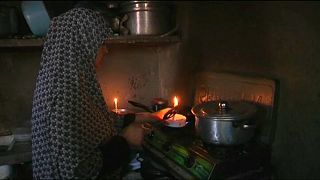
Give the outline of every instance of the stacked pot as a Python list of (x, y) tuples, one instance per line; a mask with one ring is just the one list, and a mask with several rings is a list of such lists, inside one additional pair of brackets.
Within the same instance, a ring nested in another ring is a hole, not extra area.
[(125, 1), (120, 4), (120, 13), (125, 19), (124, 25), (128, 30), (130, 35), (160, 35), (165, 33), (172, 29), (173, 19), (172, 12), (173, 4), (171, 3), (159, 1)]

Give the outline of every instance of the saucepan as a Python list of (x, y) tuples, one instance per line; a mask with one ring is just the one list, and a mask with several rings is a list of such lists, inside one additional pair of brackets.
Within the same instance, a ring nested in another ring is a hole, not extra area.
[(168, 107), (168, 100), (161, 98), (154, 98), (151, 102), (151, 107), (148, 106), (141, 103), (130, 100), (127, 102), (136, 107), (138, 107), (148, 112), (155, 112)]
[(141, 103), (129, 100), (128, 99), (128, 103), (129, 103), (134, 106), (142, 109), (146, 111), (147, 112), (153, 112), (148, 106)]
[(256, 128), (255, 116), (256, 110), (256, 106), (252, 103), (241, 101), (219, 101), (212, 101), (201, 103), (195, 106), (191, 110), (195, 117), (195, 128), (196, 132), (201, 138), (205, 142), (210, 144), (221, 145), (238, 145), (243, 144), (251, 140), (254, 136)]

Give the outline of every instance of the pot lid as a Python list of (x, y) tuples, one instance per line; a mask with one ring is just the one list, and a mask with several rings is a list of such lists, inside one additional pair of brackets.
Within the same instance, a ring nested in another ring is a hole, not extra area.
[(209, 102), (202, 103), (195, 106), (191, 110), (194, 115), (198, 117), (207, 118), (212, 118), (212, 120), (223, 120), (230, 121), (241, 120), (252, 117), (256, 111), (256, 106), (250, 103), (242, 101), (207, 101)]

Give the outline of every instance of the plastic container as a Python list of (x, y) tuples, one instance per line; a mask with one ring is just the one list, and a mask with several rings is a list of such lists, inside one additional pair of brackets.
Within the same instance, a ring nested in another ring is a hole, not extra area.
[(27, 23), (30, 29), (34, 35), (41, 37), (46, 36), (47, 32), (49, 28), (50, 22), (50, 17), (44, 4), (43, 1), (23, 1), (22, 0), (21, 5), (22, 12)]

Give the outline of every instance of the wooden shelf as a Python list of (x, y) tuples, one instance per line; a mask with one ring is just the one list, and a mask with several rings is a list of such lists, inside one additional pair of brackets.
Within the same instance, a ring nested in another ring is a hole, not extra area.
[[(174, 43), (180, 42), (180, 37), (178, 36), (169, 36), (165, 37), (155, 36), (115, 36), (107, 39), (105, 43), (110, 45), (115, 44), (129, 44), (150, 45), (156, 45)], [(38, 39), (0, 39), (0, 48), (5, 48), (24, 47), (42, 47), (44, 40), (40, 38), (36, 38)]]
[(43, 44), (43, 39), (0, 39), (0, 47), (3, 48), (22, 47), (41, 47)]

